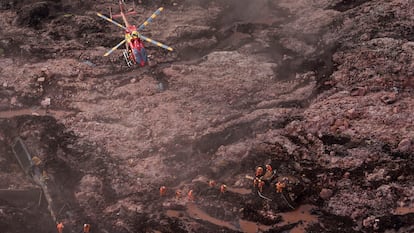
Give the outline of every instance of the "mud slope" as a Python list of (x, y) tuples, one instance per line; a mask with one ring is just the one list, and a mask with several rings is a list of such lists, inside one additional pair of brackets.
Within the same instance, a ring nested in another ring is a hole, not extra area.
[[(118, 9), (114, 1), (47, 1), (25, 0), (0, 4), (0, 176), (5, 181), (0, 188), (0, 228), (11, 233), (26, 231), (55, 232), (54, 223), (45, 202), (38, 204), (33, 196), (39, 188), (20, 168), (11, 147), (17, 137), (22, 139), (31, 155), (40, 157), (49, 178), (48, 185), (53, 201), (52, 210), (65, 225), (65, 232), (78, 232), (85, 222), (91, 223), (93, 232), (376, 232), (409, 232), (414, 230), (413, 152), (414, 148), (413, 107), (414, 69), (413, 2), (408, 0), (349, 1), (335, 0), (296, 1), (284, 0), (171, 1), (167, 0), (136, 1), (137, 14), (129, 17), (130, 22), (138, 25), (162, 5), (165, 9), (141, 34), (174, 47), (172, 52), (145, 43), (149, 56), (149, 66), (128, 68), (123, 61), (121, 48), (106, 58), (102, 55), (122, 40), (122, 30), (96, 16), (96, 12), (109, 13), (107, 8)], [(262, 192), (252, 181), (257, 167), (270, 164), (274, 172), (262, 177), (265, 182)], [(12, 192), (25, 193), (22, 200), (10, 198)], [(279, 193), (275, 187), (278, 182), (286, 185)], [(160, 195), (160, 186), (166, 186), (166, 192)], [(228, 187), (223, 193), (219, 187), (224, 184)], [(125, 2), (132, 7), (132, 1)]]

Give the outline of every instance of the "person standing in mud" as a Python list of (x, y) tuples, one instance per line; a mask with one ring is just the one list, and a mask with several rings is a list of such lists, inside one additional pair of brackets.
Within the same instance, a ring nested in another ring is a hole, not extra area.
[(63, 233), (63, 231), (64, 227), (63, 222), (58, 222), (56, 228), (57, 226), (57, 229), (58, 233)]
[(83, 233), (89, 233), (90, 231), (90, 224), (84, 224), (83, 229)]

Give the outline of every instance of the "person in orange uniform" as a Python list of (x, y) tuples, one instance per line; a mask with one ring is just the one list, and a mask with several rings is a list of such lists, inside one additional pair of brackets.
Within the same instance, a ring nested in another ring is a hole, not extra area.
[(266, 167), (266, 172), (272, 172), (273, 169), (272, 168), (270, 164), (267, 164)]
[(188, 198), (189, 201), (194, 201), (195, 197), (194, 199), (194, 195), (193, 190), (189, 190), (188, 195), (187, 194)]
[(181, 194), (182, 194), (180, 190), (176, 190), (175, 195), (175, 196), (177, 200), (181, 198)]
[(89, 233), (90, 231), (90, 224), (84, 224), (83, 229), (83, 233)]
[(266, 171), (263, 177), (262, 178), (262, 179), (267, 180), (268, 180), (272, 177), (273, 173), (273, 170), (270, 164), (267, 164), (266, 167)]
[(165, 186), (161, 186), (160, 189), (160, 196), (165, 196), (166, 192), (166, 190), (167, 190)]
[(263, 188), (265, 184), (265, 182), (263, 180), (259, 179), (258, 182), (258, 187), (260, 192), (263, 192)]
[(284, 187), (285, 189), (286, 185), (284, 182), (282, 182), (278, 181), (276, 185), (276, 189), (277, 193), (282, 193)]
[(58, 233), (62, 233), (64, 228), (64, 226), (62, 222), (57, 223), (57, 227), (56, 225)]
[(223, 183), (220, 187), (220, 191), (221, 193), (225, 193), (227, 189), (227, 186), (224, 184)]
[(256, 168), (256, 175), (255, 173), (256, 177), (259, 177), (263, 175), (263, 168), (259, 166), (259, 167)]
[(210, 180), (208, 183), (210, 188), (214, 188), (216, 184), (217, 183), (213, 180)]

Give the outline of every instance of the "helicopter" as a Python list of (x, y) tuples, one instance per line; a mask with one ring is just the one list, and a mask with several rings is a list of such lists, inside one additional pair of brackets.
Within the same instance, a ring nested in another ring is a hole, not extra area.
[[(141, 31), (159, 15), (163, 11), (163, 7), (161, 7), (154, 12), (145, 22), (141, 24), (138, 28), (134, 25), (129, 24), (126, 16), (129, 15), (136, 14), (135, 10), (129, 12), (125, 12), (125, 4), (123, 0), (120, 0), (119, 3), (120, 10), (120, 14), (112, 15), (112, 11), (110, 11), (110, 18), (98, 12), (97, 13), (98, 16), (119, 27), (124, 29), (124, 40), (123, 40), (103, 55), (104, 56), (108, 56), (125, 42), (126, 48), (123, 52), (123, 55), (125, 60), (128, 67), (130, 67), (136, 64), (141, 66), (145, 66), (148, 62), (148, 56), (144, 47), (143, 40), (153, 44), (170, 51), (174, 51), (172, 48), (159, 42), (149, 38), (139, 33)], [(119, 18), (119, 17), (123, 19), (125, 26), (115, 21), (113, 18)]]

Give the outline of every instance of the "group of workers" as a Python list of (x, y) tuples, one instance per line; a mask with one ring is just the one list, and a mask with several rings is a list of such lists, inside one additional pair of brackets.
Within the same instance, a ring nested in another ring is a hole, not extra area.
[[(56, 226), (57, 228), (58, 233), (63, 233), (63, 231), (64, 227), (63, 222), (58, 222)], [(89, 233), (91, 228), (91, 225), (89, 224), (84, 224), (83, 227), (83, 233)]]
[[(195, 197), (194, 190), (190, 189), (187, 194), (187, 197), (188, 201), (194, 201), (195, 199)], [(161, 198), (162, 196), (166, 196), (167, 192), (167, 187), (165, 186), (161, 186), (159, 190)], [(223, 184), (221, 185), (220, 186), (220, 193), (223, 194), (227, 191), (227, 185)], [(176, 190), (175, 193), (175, 197), (177, 200), (181, 198), (182, 197), (182, 193), (181, 190)], [(209, 179), (208, 184), (210, 188), (214, 188), (216, 187), (216, 183), (214, 180), (210, 180)]]
[[(274, 174), (272, 166), (268, 164), (264, 167), (266, 167), (266, 171), (264, 174), (264, 170), (263, 167), (259, 166), (256, 169), (255, 173), (255, 177), (253, 181), (254, 186), (255, 188), (256, 186), (261, 194), (266, 183), (266, 181), (270, 181), (273, 178)], [(283, 179), (278, 181), (275, 185), (276, 191), (278, 193), (282, 193), (284, 188), (286, 187), (286, 185), (287, 180)]]

